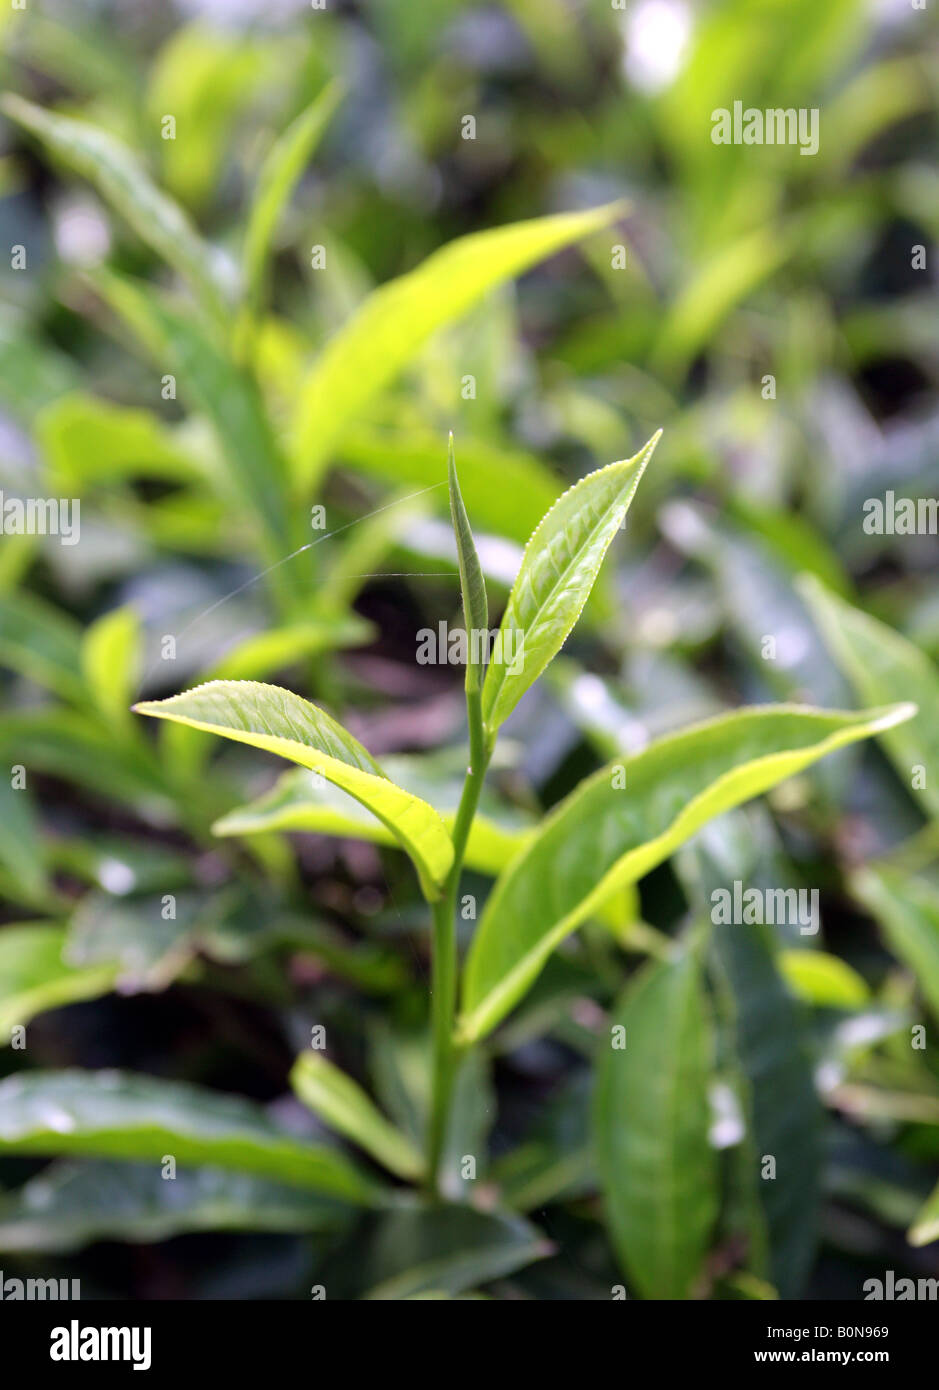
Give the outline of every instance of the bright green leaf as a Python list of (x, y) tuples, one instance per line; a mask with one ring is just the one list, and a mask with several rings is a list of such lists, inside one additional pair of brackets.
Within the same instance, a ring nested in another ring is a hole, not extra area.
[(342, 84), (333, 80), (290, 125), (276, 141), (267, 156), (259, 177), (246, 231), (242, 259), (244, 289), (247, 306), (252, 316), (259, 312), (263, 299), (266, 266), (277, 222), (307, 164), (312, 157), (343, 95)]
[(421, 1176), (424, 1166), (421, 1155), (411, 1142), (382, 1115), (359, 1085), (324, 1057), (309, 1051), (299, 1057), (291, 1072), (290, 1079), (292, 1087), (301, 1100), (333, 1129), (355, 1143), (397, 1176), (413, 1180)]
[[(294, 769), (282, 775), (272, 789), (250, 803), (229, 812), (213, 824), (213, 834), (224, 836), (261, 834), (273, 831), (294, 831), (362, 839), (379, 844), (396, 844), (395, 834), (339, 787), (318, 783), (302, 770)], [(473, 821), (466, 852), (467, 866), (494, 876), (507, 866), (531, 832), (523, 820), (503, 812), (486, 797), (481, 811)], [(386, 759), (386, 769), (397, 783), (435, 805), (447, 829), (452, 830), (461, 786), (454, 780), (439, 781), (416, 770), (414, 759)]]
[(922, 1207), (908, 1233), (908, 1239), (913, 1246), (923, 1246), (939, 1240), (939, 1186), (937, 1186)]
[(478, 691), (481, 683), (480, 664), (474, 657), (479, 633), (488, 633), (488, 602), (485, 582), (480, 565), (469, 520), (460, 491), (454, 457), (452, 433), (449, 440), (448, 463), (448, 482), (452, 524), (455, 534), (468, 648), (466, 684), (468, 690)]
[(73, 490), (83, 495), (98, 483), (111, 483), (129, 478), (145, 477), (187, 483), (200, 478), (199, 470), (175, 441), (173, 434), (149, 411), (122, 407), (100, 398), (76, 390), (56, 398), (35, 417), (34, 431), (54, 487), (66, 494)]
[(136, 704), (135, 711), (200, 729), (283, 756), (315, 772), (352, 795), (384, 823), (415, 862), (426, 894), (437, 895), (452, 860), (452, 841), (433, 807), (392, 783), (364, 748), (326, 713), (288, 690), (255, 682), (215, 681), (162, 701)]
[(82, 668), (96, 704), (106, 719), (118, 726), (128, 722), (130, 702), (136, 692), (140, 676), (142, 659), (142, 631), (139, 617), (131, 607), (113, 609), (96, 620), (86, 629), (82, 641), (81, 658)]
[(813, 1005), (832, 1008), (854, 1009), (861, 1007), (869, 1000), (870, 992), (863, 978), (850, 966), (839, 958), (822, 951), (793, 949), (781, 951), (778, 957), (778, 969), (789, 987), (796, 996)]
[(304, 384), (296, 425), (296, 467), (299, 480), (306, 485), (313, 481), (348, 426), (415, 355), (435, 331), (463, 314), (490, 289), (622, 216), (625, 205), (617, 203), (583, 212), (565, 213), (478, 232), (459, 239), (438, 250), (413, 271), (377, 289), (328, 344)]
[(57, 925), (36, 923), (0, 927), (0, 1044), (9, 1045), (12, 1027), (27, 1024), (31, 1018), (45, 1011), (104, 994), (112, 988), (117, 972), (112, 965), (99, 965), (88, 968), (74, 968), (64, 962), (62, 954), (66, 936), (65, 929)]
[(492, 736), (563, 645), (581, 613), (592, 588), (609, 545), (621, 525), (661, 433), (657, 433), (633, 459), (613, 463), (588, 475), (563, 494), (541, 521), (529, 541), (506, 606), (494, 654), (487, 671), (482, 697), (483, 719)]
[(912, 716), (914, 705), (860, 713), (827, 712), (791, 706), (762, 706), (726, 715), (661, 739), (639, 753), (605, 767), (584, 782), (559, 805), (501, 877), (487, 903), (465, 967), (462, 1032), (467, 1042), (490, 1031), (526, 991), (555, 947), (621, 884), (640, 879), (713, 817), (763, 792), (837, 749)]

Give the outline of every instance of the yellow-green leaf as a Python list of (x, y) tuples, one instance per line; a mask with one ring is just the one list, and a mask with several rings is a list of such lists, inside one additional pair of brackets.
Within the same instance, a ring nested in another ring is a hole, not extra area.
[(290, 1074), (291, 1085), (301, 1100), (333, 1129), (359, 1146), (390, 1171), (403, 1178), (414, 1180), (421, 1176), (424, 1166), (422, 1156), (407, 1137), (385, 1118), (358, 1084), (324, 1057), (309, 1051), (298, 1058)]
[(426, 895), (437, 897), (453, 857), (452, 841), (438, 814), (430, 805), (391, 782), (365, 748), (325, 712), (291, 692), (278, 687), (250, 681), (214, 681), (165, 700), (141, 703), (133, 707), (137, 712), (209, 732), (277, 754), (310, 769), (345, 790), (383, 822), (414, 861)]
[(565, 213), (491, 229), (460, 238), (437, 251), (413, 271), (377, 289), (327, 345), (304, 384), (296, 424), (296, 469), (299, 482), (310, 484), (348, 426), (413, 357), (436, 330), (461, 316), (489, 290), (623, 215), (624, 204), (616, 203), (583, 212)]
[[(299, 768), (284, 773), (272, 788), (250, 803), (233, 809), (213, 824), (213, 833), (220, 836), (262, 835), (273, 831), (302, 832), (365, 840), (386, 846), (397, 843), (394, 833), (336, 785), (318, 784)], [(505, 869), (532, 831), (519, 817), (506, 815), (504, 822), (486, 808), (478, 813), (471, 828), (465, 856), (467, 866), (493, 876)], [(414, 775), (413, 768), (402, 759), (387, 760), (387, 769), (397, 783), (427, 797), (431, 795), (447, 829), (452, 830), (460, 789), (456, 781), (440, 779), (439, 785), (426, 776)]]
[(66, 937), (65, 928), (53, 924), (29, 923), (0, 928), (0, 1046), (10, 1044), (12, 1027), (27, 1024), (31, 1018), (42, 1012), (106, 993), (112, 988), (117, 972), (116, 967), (108, 965), (74, 969), (63, 961), (62, 953)]
[(912, 717), (916, 706), (907, 705), (855, 714), (770, 705), (727, 714), (657, 741), (639, 753), (601, 769), (562, 801), (498, 881), (485, 909), (465, 967), (461, 1034), (467, 1042), (482, 1036), (499, 1022), (529, 987), (554, 949), (619, 885), (641, 878), (712, 818), (789, 778), (832, 751)]
[(811, 1005), (834, 1008), (853, 1009), (861, 1007), (869, 1000), (870, 992), (864, 979), (850, 966), (840, 958), (819, 950), (803, 949), (781, 950), (777, 957), (778, 968), (792, 993)]
[(609, 545), (620, 527), (662, 431), (658, 432), (633, 459), (615, 462), (586, 476), (562, 495), (538, 525), (528, 543), (502, 619), (500, 637), (487, 670), (482, 697), (483, 720), (491, 737), (560, 649), (584, 608)]
[(277, 221), (306, 165), (312, 156), (343, 94), (342, 84), (333, 80), (290, 125), (275, 142), (268, 154), (260, 174), (246, 232), (242, 256), (244, 291), (249, 312), (254, 315), (259, 311), (263, 297), (266, 266)]

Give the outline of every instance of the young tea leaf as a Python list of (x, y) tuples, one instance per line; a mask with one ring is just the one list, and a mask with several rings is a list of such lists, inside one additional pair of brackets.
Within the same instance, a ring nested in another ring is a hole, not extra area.
[(312, 1051), (299, 1056), (290, 1074), (291, 1085), (300, 1099), (332, 1128), (359, 1146), (390, 1171), (403, 1179), (419, 1179), (425, 1169), (422, 1156), (407, 1137), (394, 1127), (378, 1110), (360, 1086), (325, 1058)]
[(250, 681), (214, 681), (165, 700), (135, 704), (136, 712), (176, 722), (272, 752), (312, 770), (349, 793), (383, 822), (414, 861), (426, 895), (437, 897), (453, 856), (452, 840), (433, 807), (391, 782), (363, 746), (322, 710), (285, 689)]
[[(232, 809), (212, 825), (213, 833), (220, 836), (262, 835), (272, 831), (294, 831), (362, 839), (376, 844), (395, 845), (396, 836), (348, 794), (328, 783), (316, 786), (303, 769), (291, 769), (268, 791), (249, 804)], [(528, 822), (485, 799), (483, 811), (477, 813), (470, 830), (465, 857), (466, 866), (495, 877), (508, 865), (532, 831)], [(388, 774), (400, 785), (429, 801), (437, 808), (446, 827), (452, 832), (461, 787), (452, 780), (436, 779), (415, 772), (413, 763), (398, 758), (385, 761)]]
[(911, 717), (916, 707), (908, 705), (860, 713), (827, 712), (791, 706), (767, 706), (734, 712), (663, 738), (637, 754), (599, 770), (558, 805), (500, 879), (488, 901), (468, 957), (464, 977), (462, 1035), (466, 1042), (479, 1038), (497, 1024), (527, 990), (556, 946), (617, 887), (643, 877), (710, 819), (798, 773), (828, 753)]
[(474, 543), (472, 532), (460, 491), (454, 456), (452, 432), (449, 439), (448, 462), (448, 482), (452, 523), (456, 539), (461, 588), (468, 647), (466, 686), (467, 690), (478, 691), (481, 683), (480, 665), (471, 655), (477, 649), (473, 635), (488, 632), (488, 602), (485, 582)]
[(562, 495), (539, 524), (528, 543), (502, 619), (500, 657), (490, 662), (483, 687), (482, 711), (490, 739), (561, 648), (584, 607), (611, 541), (620, 527), (660, 435), (659, 431), (634, 458), (611, 464), (588, 475)]
[(291, 124), (275, 142), (268, 154), (260, 174), (245, 236), (242, 260), (245, 299), (250, 313), (254, 316), (260, 308), (264, 292), (265, 271), (277, 222), (308, 162), (311, 158), (343, 95), (341, 83), (333, 80)]
[(377, 289), (328, 344), (304, 384), (296, 425), (296, 469), (299, 483), (310, 485), (347, 427), (415, 355), (436, 330), (461, 316), (490, 290), (566, 246), (609, 224), (624, 213), (624, 204), (617, 203), (583, 212), (565, 213), (491, 229), (460, 238), (437, 251), (413, 271)]

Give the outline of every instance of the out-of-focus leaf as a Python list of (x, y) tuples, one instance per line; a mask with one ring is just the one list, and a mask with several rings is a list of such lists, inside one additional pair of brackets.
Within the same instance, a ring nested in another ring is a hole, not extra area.
[[(766, 927), (721, 925), (713, 927), (714, 950), (723, 981), (737, 1063), (747, 1088), (744, 1100), (751, 1140), (747, 1147), (750, 1186), (766, 1222), (768, 1272), (783, 1298), (799, 1296), (813, 1256), (817, 1237), (821, 1152), (821, 1109), (815, 1093), (806, 1042), (797, 1007), (785, 989), (775, 964), (770, 934)], [(775, 1160), (774, 1177), (763, 1177), (763, 1162), (769, 1156)]]
[[(485, 531), (522, 543), (528, 540), (536, 526), (557, 499), (558, 483), (549, 470), (534, 456), (460, 435), (460, 484), (466, 507), (477, 531)], [(431, 488), (442, 483), (440, 471), (440, 439), (421, 430), (375, 431), (354, 425), (344, 434), (338, 456), (345, 465), (398, 487)], [(441, 486), (439, 494), (429, 493), (430, 501), (437, 495), (440, 508), (446, 505), (446, 494)]]
[(555, 947), (621, 884), (641, 878), (713, 817), (765, 791), (833, 751), (911, 716), (914, 707), (904, 705), (862, 714), (820, 711), (788, 706), (764, 706), (732, 713), (661, 739), (639, 753), (604, 768), (585, 781), (555, 809), (497, 883), (485, 909), (467, 961), (464, 976), (462, 1035), (467, 1042), (488, 1032), (526, 991)]
[(184, 482), (199, 478), (192, 460), (177, 445), (171, 433), (149, 411), (126, 408), (81, 392), (71, 392), (57, 398), (39, 413), (35, 421), (35, 435), (46, 462), (52, 486), (66, 493), (73, 491), (83, 494), (97, 484), (137, 477), (150, 477)]
[[(455, 1201), (472, 1201), (479, 1182), (487, 1177), (490, 1132), (495, 1122), (497, 1105), (493, 1086), (491, 1061), (482, 1049), (474, 1049), (461, 1058), (457, 1068), (440, 1166), (439, 1184), (442, 1196)], [(472, 1171), (467, 1168), (466, 1159), (474, 1161)]]
[(404, 1208), (381, 1215), (358, 1265), (369, 1287), (364, 1297), (373, 1300), (399, 1300), (430, 1292), (455, 1295), (511, 1273), (550, 1254), (550, 1245), (533, 1226), (521, 1218), (480, 1212), (465, 1205)]
[(887, 869), (869, 867), (857, 871), (851, 878), (852, 890), (883, 927), (892, 950), (912, 970), (918, 987), (934, 1012), (939, 1018), (939, 890), (925, 878), (910, 876)]
[(142, 632), (139, 618), (132, 608), (126, 607), (113, 610), (99, 618), (86, 629), (82, 642), (81, 661), (83, 671), (96, 703), (103, 716), (116, 727), (129, 722), (129, 706), (138, 685), (142, 658)]
[[(729, 621), (761, 677), (779, 697), (825, 705), (848, 703), (849, 690), (816, 631), (809, 612), (793, 587), (786, 549), (772, 542), (775, 556), (761, 538), (748, 538), (718, 520), (707, 519), (701, 510), (684, 503), (665, 506), (662, 519), (670, 539), (685, 551), (701, 559), (715, 575)], [(773, 648), (767, 648), (767, 638), (773, 638)]]
[(423, 1157), (411, 1142), (382, 1115), (359, 1085), (324, 1057), (309, 1051), (298, 1058), (290, 1074), (291, 1085), (300, 1099), (332, 1128), (359, 1146), (390, 1171), (405, 1179), (417, 1180), (424, 1171)]
[(80, 652), (81, 648), (80, 629), (73, 619), (34, 595), (23, 593), (0, 594), (0, 663), (68, 700), (81, 703), (85, 694)]
[(277, 55), (270, 37), (258, 30), (244, 35), (219, 25), (196, 21), (176, 28), (157, 53), (150, 73), (145, 102), (146, 117), (159, 128), (166, 114), (175, 116), (177, 138), (161, 141), (162, 177), (169, 189), (188, 206), (199, 208), (211, 197), (218, 179), (228, 137), (238, 116), (245, 111), (259, 82), (272, 70)]
[[(360, 804), (336, 786), (319, 784), (301, 769), (285, 773), (271, 790), (247, 805), (231, 810), (213, 825), (213, 832), (221, 836), (248, 835), (276, 831), (296, 831), (364, 839), (380, 844), (395, 844), (395, 835)], [(531, 832), (517, 816), (500, 816), (498, 807), (488, 798), (471, 829), (466, 854), (467, 866), (492, 875), (499, 873), (512, 859)], [(415, 760), (397, 758), (386, 760), (386, 769), (397, 783), (434, 804), (448, 830), (452, 829), (460, 788), (453, 779), (437, 781), (417, 766)]]
[(28, 767), (78, 784), (96, 797), (111, 797), (137, 805), (144, 814), (159, 820), (175, 815), (173, 795), (151, 751), (143, 744), (131, 746), (118, 742), (104, 725), (77, 712), (57, 708), (11, 713), (0, 725), (0, 748), (11, 761), (25, 763)]
[(453, 849), (448, 832), (433, 807), (393, 784), (363, 747), (323, 711), (289, 691), (255, 682), (216, 681), (162, 701), (144, 702), (134, 707), (137, 712), (171, 720), (276, 753), (316, 772), (357, 799), (385, 824), (415, 863), (426, 893), (437, 896), (452, 859)]
[(92, 278), (112, 308), (128, 323), (163, 370), (169, 367), (184, 395), (213, 422), (227, 472), (216, 480), (223, 495), (231, 496), (262, 524), (272, 562), (283, 560), (289, 548), (290, 530), (286, 500), (286, 466), (265, 414), (257, 388), (247, 374), (238, 369), (196, 322), (143, 283), (100, 271)]
[(661, 433), (657, 433), (633, 459), (617, 462), (588, 475), (563, 494), (541, 521), (528, 543), (500, 625), (501, 655), (488, 665), (482, 696), (483, 719), (491, 737), (563, 645), (585, 605), (609, 545), (621, 525)]
[(53, 905), (54, 897), (49, 877), (47, 852), (42, 839), (39, 825), (27, 786), (15, 786), (8, 772), (0, 775), (0, 864), (7, 869), (17, 890), (17, 901), (41, 907)]
[(268, 154), (259, 176), (246, 232), (242, 256), (244, 291), (247, 307), (252, 317), (258, 313), (263, 302), (266, 267), (277, 222), (307, 164), (312, 157), (343, 95), (342, 84), (333, 80), (290, 125), (275, 142)]
[(136, 156), (114, 136), (96, 126), (47, 111), (10, 92), (0, 100), (1, 112), (34, 135), (55, 155), (76, 172), (91, 181), (140, 236), (165, 261), (188, 278), (210, 311), (221, 318), (226, 310), (220, 255), (202, 241), (182, 210), (154, 184)]
[(11, 1028), (24, 1024), (39, 1013), (106, 993), (113, 987), (116, 972), (113, 966), (74, 968), (63, 962), (62, 953), (65, 941), (65, 928), (52, 924), (26, 924), (0, 927), (0, 1045), (9, 1045)]
[(59, 1161), (0, 1201), (0, 1251), (71, 1251), (104, 1239), (150, 1244), (191, 1232), (215, 1230), (252, 1231), (334, 1231), (346, 1224), (351, 1209), (336, 1200), (254, 1176), (210, 1167), (177, 1170), (172, 1181), (164, 1178), (158, 1161), (148, 1165), (92, 1160), (83, 1162)]
[(283, 627), (274, 627), (246, 638), (224, 654), (206, 674), (206, 679), (240, 680), (247, 679), (262, 680), (272, 674), (305, 658), (322, 652), (366, 644), (372, 629), (369, 624), (354, 614), (342, 617), (330, 618), (317, 617)]
[(709, 1115), (708, 1088), (712, 1048), (697, 960), (690, 950), (674, 961), (648, 965), (628, 988), (611, 1015), (611, 1033), (600, 1048), (595, 1126), (597, 1154), (612, 1239), (629, 1278), (645, 1298), (683, 1299), (693, 1296), (718, 1208), (716, 1159), (708, 1140)]
[(788, 258), (796, 244), (792, 232), (775, 228), (750, 232), (728, 245), (721, 247), (680, 292), (665, 318), (652, 354), (653, 363), (661, 370), (676, 371), (687, 366), (731, 310)]
[(490, 1175), (499, 1186), (503, 1203), (516, 1210), (527, 1212), (543, 1207), (558, 1197), (579, 1196), (596, 1190), (590, 1109), (591, 1091), (585, 1073), (578, 1073), (540, 1108), (533, 1128), (518, 1146), (497, 1160)]
[(939, 819), (939, 788), (934, 770), (939, 766), (939, 670), (911, 641), (824, 589), (818, 582), (807, 576), (801, 585), (829, 646), (862, 701), (879, 702), (900, 698), (917, 703), (920, 714), (903, 727), (883, 732), (883, 742), (904, 784), (912, 787), (931, 816)]
[(273, 1124), (260, 1106), (245, 1100), (198, 1087), (115, 1071), (87, 1072), (74, 1070), (59, 1072), (37, 1071), (9, 1076), (0, 1085), (0, 1153), (69, 1154), (160, 1162), (169, 1153), (181, 1164), (209, 1164), (279, 1180), (355, 1203), (371, 1203), (376, 1187), (338, 1152), (298, 1141)]
[(908, 1239), (913, 1246), (923, 1246), (931, 1243), (939, 1239), (939, 1186), (937, 1186), (921, 1209), (908, 1233)]
[(784, 950), (779, 953), (777, 962), (780, 973), (792, 992), (807, 1003), (822, 1007), (852, 1009), (861, 1007), (870, 1000), (870, 992), (863, 978), (849, 965), (836, 956), (818, 950)]
[(308, 486), (334, 450), (347, 426), (416, 354), (434, 331), (463, 314), (489, 290), (572, 243), (609, 224), (624, 213), (624, 205), (619, 203), (585, 212), (566, 213), (470, 234), (438, 250), (415, 270), (377, 289), (345, 326), (330, 341), (303, 386), (296, 424), (295, 465), (297, 480)]
[(75, 968), (110, 967), (119, 978), (120, 988), (127, 991), (162, 988), (169, 984), (190, 961), (198, 946), (198, 931), (210, 925), (209, 906), (206, 895), (190, 892), (164, 893), (126, 898), (91, 892), (80, 901), (70, 919), (64, 950), (65, 960)]
[(0, 400), (13, 416), (31, 427), (39, 411), (55, 402), (61, 396), (75, 389), (78, 377), (74, 361), (50, 343), (37, 338), (25, 316), (17, 313), (11, 306), (0, 305)]

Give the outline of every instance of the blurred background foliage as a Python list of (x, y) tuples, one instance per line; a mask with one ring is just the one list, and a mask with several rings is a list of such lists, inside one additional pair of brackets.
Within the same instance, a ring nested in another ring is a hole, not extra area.
[[(134, 1165), (3, 1158), (0, 1243), (6, 1271), (81, 1274), (84, 1296), (294, 1297), (316, 1280), (352, 1294), (387, 1285), (429, 1252), (450, 1261), (450, 1292), (483, 1288), (498, 1297), (605, 1298), (621, 1278), (602, 1223), (587, 1123), (590, 1060), (623, 980), (703, 908), (714, 882), (819, 887), (820, 937), (716, 937), (712, 965), (720, 1040), (712, 1090), (723, 1197), (702, 1294), (858, 1298), (864, 1277), (936, 1273), (937, 1212), (917, 1217), (939, 1173), (939, 884), (935, 856), (939, 626), (935, 537), (865, 533), (864, 499), (937, 493), (936, 16), (900, 0), (626, 0), (514, 0), (476, 5), (450, 0), (186, 0), (173, 4), (35, 1), (0, 13), (3, 88), (56, 116), (79, 117), (135, 153), (123, 164), (109, 144), (83, 153), (13, 100), (0, 134), (0, 476), (3, 495), (80, 497), (81, 543), (6, 535), (0, 541), (0, 754), (29, 772), (26, 793), (0, 785), (0, 1023), (32, 1017), (27, 1051), (4, 1050), (2, 1069), (121, 1067), (244, 1094), (308, 1135), (316, 1122), (287, 1093), (286, 1072), (314, 1023), (407, 1133), (423, 1126), (427, 926), (409, 869), (337, 794), (295, 806), (296, 778), (184, 728), (140, 729), (127, 706), (216, 675), (272, 679), (328, 704), (396, 774), (445, 811), (454, 805), (463, 760), (461, 672), (415, 664), (416, 631), (460, 611), (444, 484), (446, 430), (454, 429), (464, 494), (497, 608), (533, 525), (564, 485), (666, 431), (581, 628), (506, 734), (470, 888), (481, 895), (530, 822), (601, 761), (720, 708), (781, 698), (840, 708), (916, 697), (922, 713), (889, 741), (842, 752), (761, 803), (725, 817), (565, 948), (463, 1080), (453, 1152), (487, 1154), (479, 1190), (517, 1215), (477, 1233), (474, 1201), (445, 1228), (411, 1230), (407, 1210), (357, 1223), (290, 1189), (214, 1188), (209, 1168), (169, 1185)], [(622, 200), (605, 227), (564, 239), (460, 305), (472, 269), (458, 259), (371, 330), (340, 384), (316, 375), (322, 349), (381, 286), (457, 238), (507, 223)], [(711, 144), (711, 111), (733, 105), (820, 107), (820, 151)], [(258, 180), (276, 138), (321, 99), (300, 179), (281, 212), (258, 213)], [(747, 1147), (792, 1156), (798, 1175), (764, 1203), (743, 1177)], [(910, 1028), (924, 1021), (927, 1047), (910, 1049)], [(467, 1270), (451, 1247), (485, 1251)], [(912, 765), (927, 765), (927, 787), (911, 789)]]

